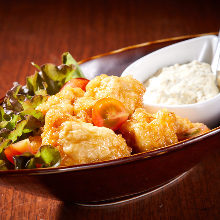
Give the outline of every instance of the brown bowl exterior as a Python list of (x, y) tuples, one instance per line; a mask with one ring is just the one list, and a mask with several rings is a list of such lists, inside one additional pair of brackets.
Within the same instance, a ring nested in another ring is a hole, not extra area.
[[(200, 161), (203, 157), (217, 148), (220, 140), (220, 126), (206, 134), (190, 140), (171, 146), (150, 152), (137, 154), (129, 157), (116, 160), (93, 164), (68, 167), (29, 170), (18, 170), (0, 171), (0, 184), (13, 187), (16, 189), (47, 197), (59, 199), (66, 201), (85, 203), (116, 199), (145, 192), (155, 188), (173, 179), (188, 170)], [(81, 62), (81, 66), (85, 74), (91, 77), (103, 73), (111, 75), (120, 75), (123, 70), (132, 62), (146, 54), (163, 47), (177, 42), (202, 35), (188, 36), (151, 42), (129, 47), (98, 56), (93, 57)]]

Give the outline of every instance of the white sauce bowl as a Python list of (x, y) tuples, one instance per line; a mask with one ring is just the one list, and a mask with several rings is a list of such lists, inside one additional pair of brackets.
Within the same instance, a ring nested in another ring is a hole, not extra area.
[[(177, 63), (180, 64), (188, 63), (194, 60), (211, 64), (212, 59), (214, 54), (218, 39), (216, 35), (209, 35), (188, 40), (184, 41), (165, 47), (143, 57), (139, 59), (127, 67), (122, 74), (122, 76), (131, 75), (136, 79), (143, 83), (161, 68), (173, 65)], [(201, 102), (193, 104), (175, 105), (153, 104), (149, 104), (144, 96), (144, 103), (146, 108), (148, 112), (152, 113), (156, 112), (160, 109), (165, 108), (173, 112), (182, 117), (185, 117), (189, 119), (193, 122), (201, 122), (212, 128), (219, 125), (220, 119), (220, 94), (208, 100)]]

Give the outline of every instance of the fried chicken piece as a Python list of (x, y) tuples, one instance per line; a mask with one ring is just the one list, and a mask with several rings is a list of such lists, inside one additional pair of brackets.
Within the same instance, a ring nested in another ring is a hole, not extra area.
[(62, 159), (61, 164), (66, 166), (71, 165), (87, 163), (93, 163), (93, 162), (109, 160), (127, 156), (131, 155), (131, 148), (129, 148), (124, 140), (121, 135), (117, 135), (111, 130), (107, 128), (93, 126), (92, 124), (83, 122), (76, 117), (69, 114), (62, 110), (63, 109), (58, 107), (50, 109), (47, 113), (46, 112), (44, 131), (42, 134), (42, 144), (44, 145), (48, 144), (58, 148), (61, 154)]
[(207, 126), (201, 123), (193, 123), (189, 120), (186, 118), (181, 118), (181, 117), (176, 115), (177, 132), (178, 140), (180, 141), (191, 138), (198, 136), (207, 132), (210, 130)]
[(56, 107), (58, 106), (62, 108), (67, 112), (71, 114), (73, 114), (74, 111), (73, 104), (77, 98), (81, 97), (84, 95), (84, 91), (80, 88), (73, 88), (69, 86), (66, 86), (59, 92), (55, 95), (48, 97), (48, 100), (40, 105), (35, 109), (40, 111), (45, 115), (51, 108)]
[(85, 97), (91, 97), (97, 100), (104, 98), (108, 98), (108, 97), (116, 99), (122, 102), (124, 105), (126, 109), (129, 114), (132, 114), (136, 108), (143, 107), (143, 96), (145, 92), (145, 87), (138, 81), (131, 76), (120, 77), (114, 76), (108, 76), (103, 74), (103, 75), (98, 76), (96, 77), (87, 84), (86, 89)]
[(60, 129), (59, 138), (59, 143), (62, 147), (65, 157), (63, 158), (62, 165), (70, 165), (90, 163), (110, 160), (128, 156), (130, 156), (131, 152), (131, 148), (128, 147), (125, 140), (123, 139), (121, 135), (117, 135), (110, 129), (103, 127), (96, 127), (89, 123), (73, 121), (67, 121), (62, 124)]
[(55, 106), (49, 110), (48, 111), (46, 114), (45, 119), (45, 123), (41, 137), (42, 137), (42, 144), (45, 145), (51, 145), (55, 147), (59, 146), (58, 145), (57, 141), (59, 137), (60, 127), (63, 122), (67, 121), (76, 120), (76, 118), (70, 114), (67, 113), (65, 109), (60, 106)]
[(92, 109), (97, 100), (96, 100), (92, 97), (84, 97), (86, 96), (79, 98), (75, 101), (74, 106), (74, 114), (83, 121), (85, 122), (92, 123)]
[(178, 116), (173, 113), (166, 110), (162, 110), (152, 115), (146, 112), (146, 110), (138, 107), (130, 119), (121, 126), (120, 130), (127, 142), (129, 146), (134, 147), (135, 152), (142, 152), (152, 150), (176, 143), (183, 140), (195, 137), (201, 134), (208, 132), (209, 130), (207, 126), (201, 123), (191, 123), (188, 119), (182, 118)]
[(177, 130), (175, 114), (164, 110), (158, 112), (154, 115), (149, 114), (143, 108), (137, 108), (133, 114), (130, 119), (121, 126), (120, 130), (123, 136), (127, 141), (128, 145), (133, 147), (135, 152), (142, 152), (149, 151), (169, 145), (179, 142), (176, 134)]

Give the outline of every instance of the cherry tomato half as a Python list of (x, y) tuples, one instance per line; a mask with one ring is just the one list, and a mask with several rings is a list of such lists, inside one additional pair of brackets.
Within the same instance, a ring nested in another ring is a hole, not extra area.
[(34, 153), (33, 152), (33, 150), (28, 139), (27, 139), (20, 141), (16, 143), (9, 145), (4, 151), (5, 155), (10, 162), (14, 164), (13, 157), (13, 156), (20, 155), (26, 152)]
[(123, 103), (115, 99), (111, 98), (105, 98), (98, 100), (93, 107), (92, 112), (92, 118), (94, 125), (101, 127), (104, 127), (102, 126), (109, 128), (113, 130), (117, 130), (128, 118), (129, 114), (127, 113)]
[(69, 86), (73, 88), (79, 87), (80, 88), (85, 91), (86, 91), (86, 85), (88, 84), (89, 80), (84, 78), (74, 78), (70, 80), (66, 83), (64, 85), (61, 89), (61, 91), (64, 87)]

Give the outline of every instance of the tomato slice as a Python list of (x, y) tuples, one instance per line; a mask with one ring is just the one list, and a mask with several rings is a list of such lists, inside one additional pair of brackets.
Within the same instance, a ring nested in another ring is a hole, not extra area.
[(7, 158), (10, 162), (14, 164), (13, 157), (13, 156), (20, 155), (26, 152), (34, 153), (30, 144), (29, 140), (27, 139), (20, 141), (16, 143), (9, 145), (4, 151), (5, 154)]
[(13, 156), (22, 154), (18, 152), (12, 148), (10, 147), (12, 146), (8, 146), (4, 151), (5, 154), (7, 159), (12, 163), (14, 164), (13, 157)]
[(111, 98), (105, 98), (98, 100), (93, 107), (92, 112), (92, 118), (94, 125), (101, 127), (104, 127), (102, 126), (109, 128), (113, 130), (117, 130), (128, 118), (129, 115), (124, 106), (123, 103), (115, 99)]
[(70, 80), (66, 83), (64, 85), (61, 89), (61, 90), (67, 86), (69, 86), (73, 88), (79, 87), (80, 88), (85, 91), (86, 91), (86, 85), (88, 84), (89, 80), (84, 78), (74, 78)]

